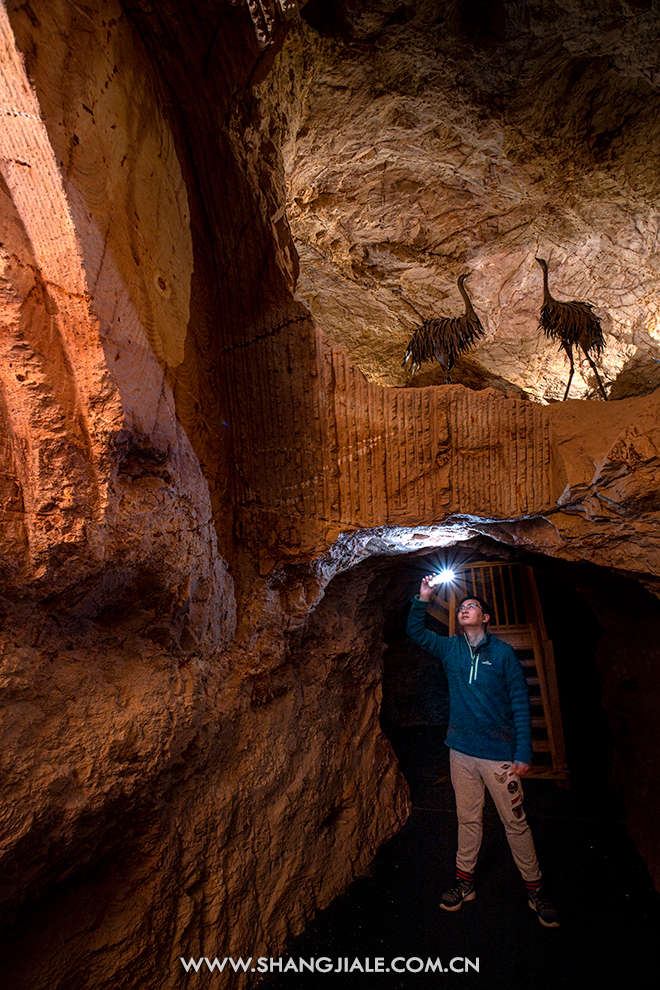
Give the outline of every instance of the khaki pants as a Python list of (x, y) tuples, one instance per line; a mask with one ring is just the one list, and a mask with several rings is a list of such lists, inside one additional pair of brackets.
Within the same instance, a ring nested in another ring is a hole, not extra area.
[(504, 827), (514, 860), (524, 880), (531, 883), (540, 881), (541, 877), (532, 836), (522, 805), (523, 793), (519, 777), (511, 771), (511, 762), (480, 759), (450, 749), (451, 777), (456, 799), (458, 822), (458, 834), (457, 869), (470, 874), (474, 873), (482, 838), (482, 816), (485, 797), (484, 785), (488, 788)]

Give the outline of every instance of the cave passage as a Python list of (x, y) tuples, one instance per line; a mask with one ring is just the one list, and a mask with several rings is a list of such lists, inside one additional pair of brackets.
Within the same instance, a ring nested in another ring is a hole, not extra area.
[[(612, 787), (608, 760), (614, 741), (601, 703), (596, 651), (604, 634), (593, 609), (567, 577), (563, 580), (554, 573), (562, 567), (535, 557), (533, 567), (543, 615), (553, 649), (560, 698), (561, 726), (567, 749), (568, 781), (561, 781), (596, 804), (610, 804), (623, 817), (622, 797)], [(392, 743), (413, 793), (439, 778), (449, 779), (448, 749), (443, 745), (450, 713), (447, 681), (442, 664), (407, 637), (406, 626), (409, 604), (407, 600), (385, 618), (384, 636), (388, 646), (384, 663), (381, 726)], [(415, 561), (407, 586), (427, 564), (429, 573), (437, 569), (436, 557)], [(551, 770), (549, 753), (535, 752), (533, 764), (537, 772)], [(426, 626), (443, 635), (448, 635), (448, 626), (432, 615), (427, 613)], [(516, 650), (523, 661), (528, 651)], [(471, 563), (469, 555), (461, 563)], [(534, 738), (540, 731), (532, 728)], [(485, 596), (490, 602), (492, 591)]]
[[(230, 967), (182, 976), (181, 957), (275, 955), (316, 916), (290, 956), (482, 958), (479, 976), (462, 975), (462, 985), (617, 987), (648, 969), (660, 918), (646, 865), (660, 888), (659, 634), (660, 297), (658, 0), (531, 4), (526, 0), (332, 0), (84, 0), (0, 2), (2, 341), (0, 345), (0, 685), (2, 689), (2, 977), (9, 990), (241, 990), (259, 979)], [(529, 911), (500, 828), (489, 818), (475, 901), (450, 918), (439, 915), (438, 898), (453, 870), (455, 819), (442, 739), (447, 710), (437, 671), (406, 642), (400, 623), (425, 567), (424, 548), (449, 546), (534, 566), (557, 659), (571, 787), (530, 779), (526, 805), (562, 929), (547, 933)], [(568, 358), (538, 327), (545, 289), (537, 257), (546, 258), (554, 299), (590, 302), (602, 320), (607, 343), (598, 368), (612, 401), (601, 405), (588, 362), (581, 361), (569, 394), (594, 401), (564, 403)], [(464, 313), (458, 280), (470, 271), (469, 296), (487, 334), (454, 368), (451, 386), (437, 361), (413, 374), (401, 359), (419, 321)], [(377, 976), (378, 986), (428, 988), (428, 978), (412, 972)], [(522, 556), (521, 547), (626, 572)], [(380, 729), (383, 684), (393, 700), (387, 733)], [(304, 972), (304, 990), (334, 977)]]
[[(439, 554), (364, 563), (335, 580), (346, 587), (363, 585), (367, 566), (372, 570), (368, 599), (382, 608), (384, 641), (382, 723), (411, 789), (414, 810), (402, 831), (381, 849), (369, 869), (289, 946), (287, 962), (324, 956), (373, 966), (374, 958), (439, 959), (444, 967), (455, 956), (481, 960), (479, 974), (463, 974), (461, 985), (495, 988), (555, 987), (559, 985), (619, 988), (631, 971), (644, 972), (657, 962), (654, 938), (660, 918), (660, 901), (646, 867), (626, 827), (625, 793), (620, 780), (621, 741), (613, 730), (618, 689), (604, 662), (618, 652), (611, 628), (629, 629), (631, 600), (642, 611), (652, 610), (651, 623), (660, 622), (654, 597), (638, 583), (603, 569), (528, 555), (516, 558), (533, 566), (549, 636), (554, 644), (568, 764), (570, 788), (548, 779), (524, 779), (525, 805), (549, 892), (561, 910), (562, 928), (544, 930), (530, 911), (497, 814), (488, 795), (484, 815), (484, 838), (476, 873), (477, 899), (450, 916), (438, 909), (441, 891), (453, 876), (456, 835), (455, 807), (444, 740), (448, 716), (446, 680), (436, 661), (408, 639), (405, 630), (409, 599), (417, 590), (422, 575), (438, 569)], [(296, 976), (292, 971), (267, 978), (267, 988), (339, 986), (344, 974)], [(402, 975), (378, 974), (378, 987), (406, 987), (414, 969)], [(638, 637), (629, 635), (630, 663), (639, 655)], [(471, 557), (484, 558), (483, 541)], [(649, 631), (643, 623), (637, 634), (642, 639)], [(364, 985), (377, 984), (364, 973)], [(491, 544), (490, 555), (504, 550)], [(465, 543), (460, 554), (470, 557)]]

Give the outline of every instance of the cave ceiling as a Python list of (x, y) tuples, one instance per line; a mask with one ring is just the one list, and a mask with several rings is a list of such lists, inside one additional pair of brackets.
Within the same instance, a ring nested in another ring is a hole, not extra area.
[[(371, 383), (396, 387), (442, 384), (445, 374), (437, 362), (413, 373), (401, 361), (411, 333), (423, 319), (463, 313), (456, 277), (469, 271), (468, 289), (487, 333), (470, 354), (457, 360), (452, 381), (476, 388), (491, 386), (545, 403), (562, 399), (569, 372), (567, 356), (538, 329), (543, 276), (534, 256), (547, 258), (551, 290), (559, 300), (589, 300), (602, 321), (606, 343), (601, 372), (611, 399), (647, 394), (660, 385), (659, 192), (657, 167), (660, 10), (657, 3), (604, 0), (597, 2), (484, 2), (309, 0), (292, 26), (273, 70), (257, 90), (282, 144), (288, 191), (287, 214), (301, 262), (297, 291), (329, 338), (343, 346)], [(599, 397), (594, 375), (585, 360), (577, 361), (570, 398)]]

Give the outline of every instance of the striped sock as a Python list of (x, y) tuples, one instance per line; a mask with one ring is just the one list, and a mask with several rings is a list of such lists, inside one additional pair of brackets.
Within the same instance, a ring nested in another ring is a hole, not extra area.
[(539, 892), (542, 886), (542, 879), (540, 878), (535, 881), (525, 881), (526, 888), (528, 892), (533, 894)]
[(463, 883), (472, 884), (474, 875), (458, 868), (457, 867), (456, 872), (457, 879)]

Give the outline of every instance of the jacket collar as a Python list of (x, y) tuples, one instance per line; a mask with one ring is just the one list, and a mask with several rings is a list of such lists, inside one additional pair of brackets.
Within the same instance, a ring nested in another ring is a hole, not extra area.
[(469, 642), (464, 632), (460, 634), (468, 646), (471, 652), (472, 652), (482, 647), (490, 644), (492, 637), (489, 631), (486, 630), (484, 637), (479, 643), (472, 647)]

